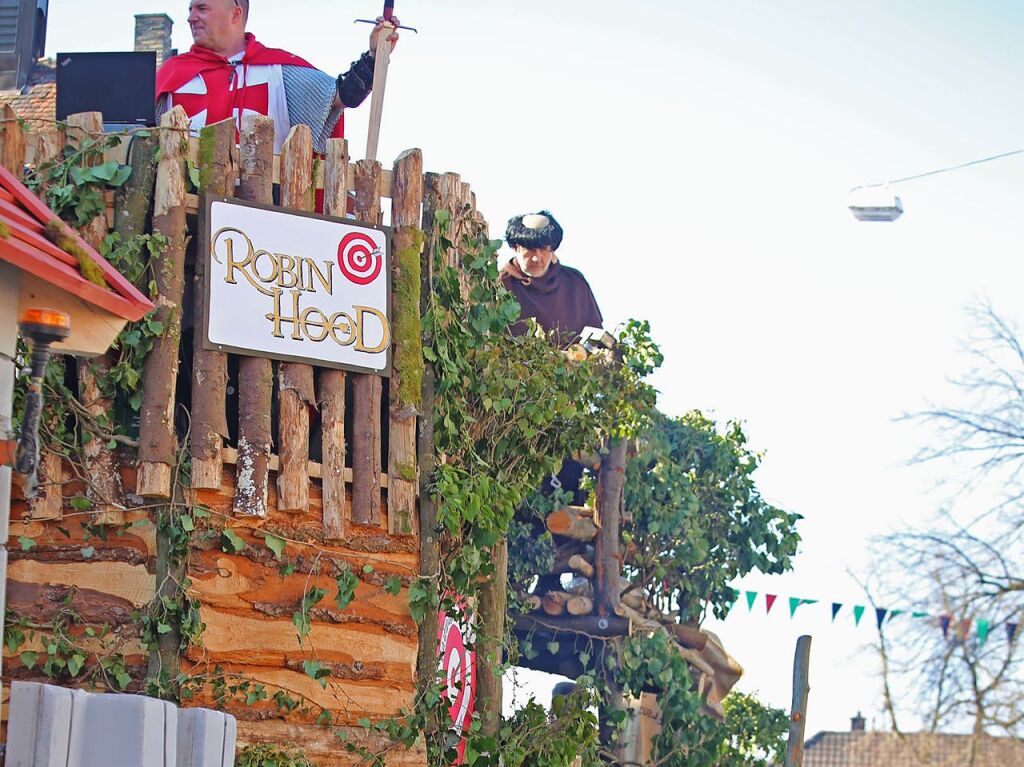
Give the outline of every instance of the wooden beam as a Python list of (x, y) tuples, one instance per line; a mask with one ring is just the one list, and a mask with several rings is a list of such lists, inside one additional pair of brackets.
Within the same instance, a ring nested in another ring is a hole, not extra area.
[[(281, 470), (277, 477), (278, 511), (306, 513), (309, 507), (309, 484), (306, 466), (309, 459), (309, 429), (310, 408), (315, 408), (316, 402), (313, 387), (313, 370), (310, 365), (295, 363), (281, 363), (279, 369), (279, 418), (278, 445), (281, 462)], [(283, 208), (310, 212), (313, 206), (312, 183), (312, 132), (309, 126), (300, 124), (292, 127), (282, 149), (281, 203)]]
[[(228, 430), (226, 417), (227, 357), (224, 352), (204, 349), (205, 275), (205, 254), (197, 254), (193, 295), (195, 305), (190, 454), (192, 458), (191, 481), (193, 489), (220, 489), (223, 469), (222, 449)], [(205, 162), (198, 164), (202, 191), (221, 196), (233, 196), (238, 175), (238, 153), (235, 136), (236, 128), (234, 120), (229, 119), (202, 128), (199, 141), (209, 148), (204, 153)]]
[(175, 393), (178, 373), (187, 230), (184, 202), (187, 180), (186, 159), (180, 136), (188, 130), (189, 121), (184, 109), (178, 106), (162, 115), (158, 141), (160, 157), (155, 176), (155, 193), (153, 174), (145, 168), (153, 165), (153, 148), (151, 140), (143, 139), (134, 155), (133, 171), (128, 184), (141, 184), (149, 189), (129, 189), (131, 205), (115, 216), (115, 222), (129, 230), (144, 230), (150, 196), (154, 204), (152, 228), (154, 232), (166, 238), (168, 245), (162, 253), (152, 259), (152, 272), (157, 291), (156, 318), (164, 325), (164, 333), (156, 339), (144, 362), (142, 407), (140, 412), (139, 457), (136, 493), (145, 498), (169, 499), (172, 494), (172, 470), (175, 463), (178, 444), (174, 426)]
[[(345, 420), (346, 398), (346, 374), (340, 370), (322, 369), (319, 380), (319, 400), (322, 430), (322, 518), (325, 537), (329, 540), (338, 540), (345, 536), (347, 521)], [(324, 214), (344, 217), (347, 212), (347, 188), (349, 171), (347, 142), (343, 139), (331, 139), (326, 143)]]
[[(124, 522), (124, 503), (122, 482), (114, 455), (103, 439), (91, 439), (83, 448), (86, 470), (90, 480), (87, 495), (93, 502), (96, 511), (92, 517), (95, 524), (119, 525)], [(113, 411), (113, 401), (102, 394), (99, 381), (108, 374), (114, 363), (109, 352), (90, 360), (79, 360), (79, 384), (82, 401), (90, 415), (96, 418), (108, 418)], [(71, 115), (67, 119), (69, 144), (80, 145), (89, 142), (102, 133), (102, 115), (96, 111)], [(107, 221), (104, 213), (98, 215), (78, 231), (90, 247), (98, 251), (107, 233)]]
[(423, 364), (420, 321), (420, 285), (422, 233), (419, 228), (420, 212), (423, 196), (423, 162), (420, 150), (409, 150), (400, 156), (394, 166), (394, 194), (392, 208), (392, 222), (395, 229), (393, 252), (392, 312), (393, 334), (392, 376), (389, 381), (389, 447), (388, 470), (393, 482), (388, 492), (388, 528), (391, 535), (417, 534), (416, 513), (417, 480), (416, 443), (417, 408), (421, 393), (418, 386), (414, 402), (403, 399), (403, 380), (406, 375), (421, 378), (411, 370), (403, 370), (404, 359), (421, 372)]
[[(419, 506), (420, 574), (437, 590), (440, 571), (440, 537), (436, 509), (430, 490), (435, 468), (435, 454), (433, 414), (435, 391), (435, 373), (432, 363), (426, 362), (422, 385), (421, 408), (427, 416), (421, 419), (417, 443), (419, 474)], [(439, 207), (439, 177), (435, 174), (426, 174), (424, 178), (424, 190), (422, 228), (427, 237), (421, 262), (421, 317), (429, 310), (433, 284), (433, 255), (438, 236), (434, 213)], [(417, 682), (420, 688), (435, 681), (438, 676), (438, 638), (437, 623), (431, 615), (421, 623), (418, 631)], [(432, 339), (424, 336), (423, 343), (429, 345)]]
[[(238, 452), (233, 510), (236, 514), (264, 518), (268, 515), (268, 501), (271, 443), (272, 439), (271, 416), (273, 389), (273, 369), (271, 359), (246, 355), (239, 358), (238, 388)], [(270, 166), (273, 158), (274, 138), (273, 119), (263, 115), (247, 114), (242, 117), (239, 146), (239, 185), (236, 193), (239, 198), (265, 204), (273, 203), (273, 182)]]
[[(307, 473), (310, 478), (321, 480), (324, 475), (324, 465), (310, 460), (307, 464)], [(238, 452), (236, 448), (225, 447), (222, 452), (223, 462), (227, 465), (238, 466)], [(278, 455), (272, 453), (269, 458), (269, 468), (272, 473), (280, 472), (280, 460)], [(353, 481), (353, 472), (351, 468), (346, 468), (343, 475), (344, 481), (350, 485)], [(389, 476), (385, 473), (381, 473), (381, 487), (386, 490), (389, 486)]]
[[(381, 524), (381, 411), (382, 385), (380, 376), (368, 374), (353, 374), (353, 465), (354, 479), (352, 491), (352, 520), (354, 524), (377, 526)], [(365, 223), (379, 225), (381, 220), (380, 182), (381, 172), (379, 162), (363, 160), (355, 164), (356, 218)]]
[(630, 621), (626, 618), (615, 616), (566, 616), (552, 617), (543, 615), (529, 614), (518, 616), (514, 627), (515, 631), (526, 633), (541, 630), (556, 632), (578, 633), (590, 637), (604, 638), (625, 637), (630, 634)]
[(477, 644), (477, 691), (476, 706), (481, 718), (481, 735), (496, 736), (501, 725), (503, 696), (502, 677), (503, 653), (507, 607), (508, 573), (508, 552), (506, 540), (500, 540), (491, 550), (491, 561), (495, 570), (485, 583), (481, 584), (478, 605), (479, 626)]
[(603, 455), (598, 481), (595, 521), (599, 526), (595, 547), (595, 597), (599, 614), (605, 615), (612, 614), (620, 599), (621, 562), (619, 558), (620, 538), (620, 524), (625, 478), (626, 456), (626, 442), (620, 439), (611, 442), (607, 453)]
[(800, 636), (797, 642), (794, 659), (792, 704), (785, 764), (788, 767), (802, 767), (804, 754), (804, 742), (809, 690), (809, 664), (811, 636)]

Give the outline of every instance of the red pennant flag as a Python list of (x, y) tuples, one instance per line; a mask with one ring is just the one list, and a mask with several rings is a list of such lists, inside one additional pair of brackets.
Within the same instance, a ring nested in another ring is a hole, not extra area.
[(944, 638), (948, 638), (948, 634), (951, 624), (952, 618), (948, 615), (943, 615), (939, 617), (939, 624), (942, 630)]
[(769, 594), (765, 594), (766, 604), (766, 614), (770, 613), (771, 610), (777, 598), (777, 595)]

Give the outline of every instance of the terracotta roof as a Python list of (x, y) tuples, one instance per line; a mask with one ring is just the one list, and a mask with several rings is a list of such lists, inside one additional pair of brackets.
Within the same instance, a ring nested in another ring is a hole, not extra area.
[(46, 62), (37, 62), (29, 78), (28, 85), (23, 93), (12, 93), (0, 95), (0, 105), (10, 104), (18, 116), (29, 122), (30, 128), (52, 127), (56, 117), (56, 79), (54, 66)]
[[(1024, 765), (1024, 741), (1015, 738), (983, 736), (979, 741), (967, 735), (924, 733), (899, 734), (886, 732), (821, 732), (805, 743), (804, 767), (960, 767), (971, 764), (975, 767), (1008, 767), (1012, 765)], [(974, 761), (970, 759), (975, 748)]]
[(58, 217), (5, 168), (0, 165), (0, 218), (7, 231), (0, 238), (0, 258), (31, 274), (121, 318), (132, 321), (138, 320), (154, 307), (152, 303), (68, 226), (64, 224), (62, 230), (72, 243), (68, 250), (76, 250), (102, 274), (102, 280), (92, 281), (82, 274), (79, 258), (54, 244), (44, 233), (45, 226)]

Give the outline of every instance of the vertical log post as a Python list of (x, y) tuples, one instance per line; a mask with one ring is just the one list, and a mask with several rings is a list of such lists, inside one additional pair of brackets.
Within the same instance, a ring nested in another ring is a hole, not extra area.
[[(123, 489), (119, 469), (112, 452), (102, 438), (95, 437), (82, 447), (89, 482), (87, 495), (93, 502), (96, 510), (92, 521), (96, 524), (118, 525), (124, 522)], [(99, 382), (112, 368), (112, 359), (109, 353), (79, 363), (79, 387), (83, 404), (89, 415), (102, 424), (112, 420), (113, 402), (102, 395)], [(96, 111), (71, 115), (67, 119), (69, 142), (78, 145), (92, 141), (102, 134), (102, 115)], [(79, 230), (88, 246), (98, 249), (107, 233), (106, 213), (101, 213)]]
[(416, 418), (420, 407), (423, 363), (420, 314), (421, 262), (423, 235), (419, 227), (423, 188), (423, 168), (422, 153), (415, 149), (403, 153), (395, 162), (392, 186), (392, 222), (395, 229), (393, 252), (392, 317), (394, 346), (392, 373), (390, 381), (388, 487), (388, 527), (390, 535), (409, 535), (417, 533), (416, 514)]
[[(354, 524), (378, 526), (381, 522), (381, 427), (380, 414), (382, 394), (382, 382), (379, 376), (368, 374), (354, 374), (353, 379), (353, 465), (352, 520)], [(367, 159), (356, 162), (354, 183), (356, 195), (355, 206), (357, 219), (365, 223), (379, 225), (381, 220), (381, 168), (379, 163)]]
[[(313, 384), (313, 368), (309, 365), (294, 363), (282, 363), (279, 368), (279, 423), (278, 446), (280, 458), (280, 468), (277, 479), (278, 499), (278, 511), (305, 513), (309, 507), (309, 409), (316, 406)], [(309, 126), (300, 124), (292, 127), (282, 147), (281, 166), (281, 207), (310, 212), (313, 207), (312, 133)]]
[(620, 599), (620, 533), (626, 463), (626, 441), (621, 439), (610, 442), (608, 452), (602, 455), (598, 481), (595, 515), (598, 531), (595, 541), (595, 604), (600, 616), (614, 615)]
[[(39, 491), (37, 495), (29, 501), (29, 517), (36, 520), (57, 520), (63, 517), (63, 463), (61, 454), (44, 446), (38, 472)], [(57, 160), (61, 155), (65, 139), (63, 131), (52, 129), (39, 132), (36, 136), (35, 153), (35, 165), (37, 169), (41, 166)], [(50, 360), (50, 366), (58, 366), (63, 373), (65, 368), (63, 358), (55, 357)], [(40, 184), (38, 195), (43, 202), (47, 202), (46, 191), (48, 184)], [(46, 418), (47, 428), (52, 432), (58, 425), (53, 417)]]
[(503, 648), (507, 610), (508, 576), (508, 558), (507, 541), (502, 539), (491, 550), (491, 562), (494, 567), (494, 572), (485, 583), (481, 584), (478, 609), (480, 624), (480, 630), (477, 646), (478, 657), (477, 664), (477, 706), (481, 719), (481, 734), (485, 736), (496, 736), (501, 725), (503, 690), (502, 680), (503, 660)]
[[(156, 339), (144, 363), (144, 396), (140, 415), (139, 464), (137, 479), (137, 494), (145, 498), (169, 499), (172, 494), (172, 468), (175, 464), (177, 443), (174, 427), (175, 390), (178, 370), (186, 243), (186, 155), (189, 120), (183, 108), (177, 106), (162, 116), (159, 140), (161, 155), (156, 172), (152, 231), (165, 236), (169, 244), (161, 255), (153, 259), (153, 272), (157, 290), (156, 317), (164, 326), (164, 333)], [(135, 202), (135, 210), (127, 209), (117, 211), (116, 220), (124, 219), (126, 229), (136, 229), (140, 218), (143, 228), (148, 210), (148, 195), (141, 194)], [(153, 154), (143, 151), (138, 163), (140, 170), (148, 153), (150, 159)]]
[[(346, 508), (345, 462), (346, 458), (345, 435), (345, 385), (346, 375), (343, 371), (325, 368), (319, 372), (319, 401), (322, 429), (322, 515), (324, 535), (327, 540), (338, 540), (345, 536), (347, 519)], [(325, 161), (324, 214), (342, 217), (346, 216), (348, 177), (348, 148), (345, 139), (332, 139), (327, 141), (327, 151)]]
[(809, 690), (809, 661), (812, 636), (805, 635), (798, 638), (794, 659), (792, 704), (785, 767), (802, 767), (804, 754), (804, 742)]
[[(435, 505), (430, 491), (435, 465), (434, 421), (435, 374), (433, 364), (427, 361), (423, 375), (421, 405), (423, 416), (420, 421), (417, 443), (419, 471), (419, 505), (420, 575), (435, 584), (440, 570), (440, 546)], [(423, 317), (429, 309), (433, 283), (433, 254), (438, 235), (434, 216), (440, 205), (439, 188), (440, 179), (437, 174), (429, 173), (424, 176), (424, 188), (422, 228), (427, 237), (422, 256), (420, 313)], [(429, 614), (420, 625), (418, 634), (417, 681), (420, 688), (432, 683), (438, 676), (438, 652), (437, 621)], [(423, 345), (432, 345), (432, 338), (424, 335)]]
[(441, 175), (439, 189), (440, 207), (447, 210), (450, 214), (448, 237), (453, 246), (446, 251), (445, 258), (445, 265), (459, 269), (459, 241), (465, 221), (460, 214), (460, 205), (458, 199), (461, 192), (461, 179), (458, 173), (447, 172)]
[[(205, 254), (197, 254), (194, 284), (194, 340), (190, 454), (192, 458), (191, 485), (197, 489), (219, 489), (222, 483), (223, 461), (222, 451), (224, 439), (228, 433), (226, 413), (227, 357), (224, 352), (204, 349), (205, 277)], [(199, 167), (201, 191), (222, 196), (234, 195), (238, 169), (234, 119), (228, 119), (203, 128), (200, 134)]]
[(0, 164), (14, 175), (17, 179), (21, 180), (23, 176), (26, 153), (26, 141), (21, 122), (16, 113), (10, 104), (4, 104), (0, 110), (0, 154)]
[[(595, 542), (595, 606), (599, 616), (613, 616), (620, 599), (620, 529), (626, 466), (626, 440), (612, 440), (607, 451), (602, 457), (598, 480), (595, 521), (598, 525), (598, 533)], [(624, 692), (606, 661), (602, 666), (604, 671), (603, 712), (617, 713), (625, 710)], [(618, 727), (611, 723), (602, 714), (600, 732), (601, 744), (621, 760), (622, 754), (621, 733)], [(611, 668), (617, 668), (621, 660), (619, 643), (608, 642), (605, 651), (612, 653)]]
[[(271, 426), (271, 413), (273, 389), (273, 371), (270, 359), (256, 356), (242, 356), (239, 360), (239, 418), (237, 474), (233, 509), (235, 513), (263, 518), (267, 516), (267, 508), (272, 431)], [(242, 119), (240, 138), (240, 182), (237, 197), (259, 203), (271, 204), (273, 200), (274, 123), (271, 117), (247, 114)]]

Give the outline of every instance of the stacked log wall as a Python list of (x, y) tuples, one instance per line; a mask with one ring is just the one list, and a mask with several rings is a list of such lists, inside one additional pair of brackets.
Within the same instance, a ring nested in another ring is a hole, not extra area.
[[(129, 692), (142, 692), (148, 674), (167, 659), (141, 642), (141, 617), (162, 592), (159, 583), (184, 576), (204, 626), (200, 640), (181, 654), (180, 669), (196, 681), (183, 705), (217, 705), (239, 717), (239, 744), (271, 742), (301, 749), (319, 765), (356, 764), (325, 719), (373, 752), (386, 747), (356, 723), (393, 717), (413, 703), (421, 632), (408, 611), (408, 586), (421, 575), (421, 545), (418, 513), (424, 461), (414, 435), (429, 403), (407, 401), (395, 382), (376, 381), (378, 391), (367, 397), (352, 382), (362, 377), (314, 367), (314, 396), (303, 398), (313, 422), (323, 416), (322, 462), (279, 449), (296, 434), (288, 413), (307, 415), (304, 408), (290, 407), (277, 416), (268, 451), (250, 461), (243, 444), (232, 444), (239, 424), (223, 422), (229, 387), (246, 385), (246, 380), (228, 381), (222, 372), (233, 355), (205, 351), (200, 340), (183, 353), (178, 387), (148, 388), (146, 405), (157, 416), (147, 422), (166, 430), (171, 412), (188, 416), (192, 473), (189, 487), (187, 449), (169, 460), (125, 450), (115, 452), (125, 509), (76, 509), (91, 490), (68, 462), (50, 495), (57, 503), (46, 519), (34, 518), (29, 502), (18, 496), (12, 514), (7, 605), (37, 631), (34, 639), (4, 646), (9, 678), (75, 685), (82, 680), (65, 675), (53, 680), (41, 671), (46, 626), (71, 614), (82, 647), (101, 647), (85, 630), (107, 634), (125, 656)], [(344, 216), (348, 191), (357, 190), (357, 216), (399, 227), (403, 251), (416, 246), (425, 184), (419, 150), (403, 153), (393, 168), (350, 162), (344, 141), (332, 142), (325, 161), (312, 161), (313, 175), (298, 182), (325, 189), (328, 213)], [(223, 127), (211, 126), (208, 144), (193, 140), (178, 162), (197, 166), (202, 188), (228, 192), (236, 173), (262, 186), (284, 180), (292, 206), (305, 197), (290, 166), (276, 158), (269, 169), (236, 148)], [(441, 206), (452, 212), (454, 228), (483, 227), (467, 185), (447, 173), (443, 190), (424, 218)], [(189, 515), (191, 535), (187, 567), (175, 573), (157, 518), (160, 513)], [(421, 296), (416, 274), (406, 280), (396, 259), (395, 283), (404, 282), (406, 308), (394, 297), (394, 315), (409, 311), (418, 324)], [(223, 697), (214, 680), (265, 686), (266, 698)], [(310, 633), (301, 639), (294, 618), (313, 587), (327, 592), (308, 612)], [(342, 609), (336, 606), (337, 576), (344, 570), (358, 578), (353, 600)], [(193, 242), (201, 197), (194, 187), (183, 195)], [(390, 764), (425, 764), (421, 747), (388, 754)], [(158, 482), (138, 481), (140, 457), (150, 478), (154, 464), (164, 467)], [(354, 432), (377, 428), (369, 448), (353, 442)], [(272, 697), (278, 690), (300, 705), (285, 713)], [(184, 273), (201, 288), (201, 256)], [(251, 463), (266, 477), (251, 494)], [(287, 377), (275, 375), (273, 401), (278, 402)], [(279, 560), (266, 536), (286, 541)], [(29, 137), (26, 143), (44, 158), (44, 141)], [(225, 529), (245, 544), (238, 550), (226, 544)], [(19, 654), (41, 652), (31, 669)], [(318, 681), (310, 672), (310, 663), (330, 673)], [(201, 309), (203, 290), (195, 290), (193, 308)], [(346, 446), (346, 397), (352, 427)], [(293, 496), (282, 506), (279, 489)]]

